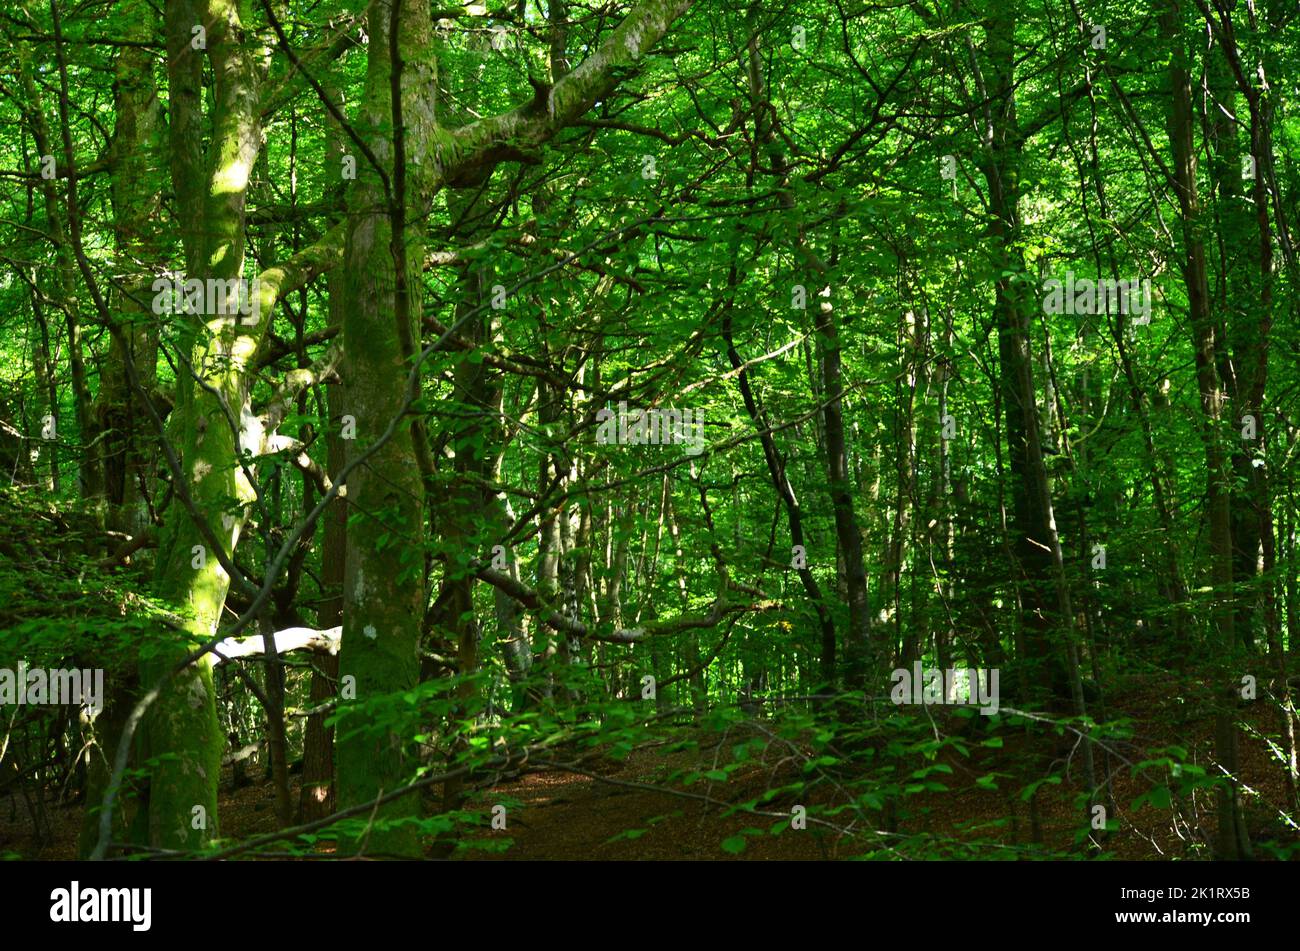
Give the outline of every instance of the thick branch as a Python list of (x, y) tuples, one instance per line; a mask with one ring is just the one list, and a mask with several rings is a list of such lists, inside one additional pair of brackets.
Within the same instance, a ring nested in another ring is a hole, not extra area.
[(257, 304), (257, 313), (266, 319), (262, 326), (265, 333), (271, 322), (269, 318), (276, 303), (286, 295), (300, 288), (331, 269), (342, 264), (345, 235), (345, 223), (341, 222), (327, 231), (319, 240), (279, 264), (267, 268), (258, 275), (256, 284)]
[(509, 575), (484, 566), (476, 575), (530, 609), (541, 612), (541, 621), (558, 632), (574, 637), (613, 643), (635, 644), (653, 637), (676, 635), (687, 630), (713, 627), (730, 615), (751, 611), (764, 611), (780, 608), (780, 601), (764, 600), (751, 603), (727, 603), (720, 597), (713, 602), (708, 613), (704, 615), (683, 615), (671, 621), (653, 622), (634, 628), (621, 628), (608, 633), (595, 632), (579, 621), (569, 617), (554, 609), (535, 591)]
[(617, 70), (634, 64), (660, 40), (673, 22), (690, 8), (693, 0), (645, 0), (634, 8), (598, 49), (541, 95), (508, 112), (480, 120), (450, 132), (447, 140), (450, 146), (441, 156), (443, 182), (459, 178), (485, 160), (493, 150), (508, 144), (519, 149), (540, 145), (588, 111), (601, 96), (607, 94), (615, 83)]
[[(337, 654), (341, 641), (341, 627), (319, 630), (294, 626), (274, 633), (273, 637), (276, 653), (283, 653), (296, 650), (308, 650)], [(263, 636), (259, 635), (246, 638), (228, 638), (216, 644), (212, 651), (215, 664), (242, 657), (262, 654), (267, 650)]]

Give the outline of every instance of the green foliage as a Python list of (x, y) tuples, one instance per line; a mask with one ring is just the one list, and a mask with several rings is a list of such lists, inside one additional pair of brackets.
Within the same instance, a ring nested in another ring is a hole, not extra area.
[[(278, 738), (273, 786), (333, 728), (335, 745), (373, 750), (344, 765), (420, 799), (411, 816), (354, 813), (239, 852), (252, 833), (202, 843), (197, 854), (311, 855), (403, 831), (440, 857), (509, 851), (532, 835), (501, 788), (539, 772), (666, 798), (602, 839), (639, 849), (707, 812), (718, 856), (766, 857), (774, 847), (865, 860), (1116, 858), (1158, 826), (1192, 830), (1183, 854), (1202, 856), (1221, 797), (1240, 801), (1265, 856), (1286, 859), (1297, 816), (1283, 725), (1294, 719), (1285, 678), (1297, 628), (1297, 264), (1300, 20), (1288, 4), (1266, 4), (1233, 33), (1240, 77), (1196, 4), (1167, 26), (1147, 10), (1102, 0), (1071, 7), (1020, 0), (848, 7), (817, 0), (694, 3), (653, 47), (600, 81), (571, 122), (553, 109), (634, 5), (525, 4), (446, 10), (406, 65), (402, 176), (387, 95), (388, 46), (356, 0), (283, 7), (284, 44), (257, 3), (239, 8), (242, 36), (264, 42), (246, 76), (199, 55), (196, 90), (173, 89), (157, 5), (120, 0), (62, 12), (58, 44), (48, 8), (25, 8), (0, 27), (17, 76), (0, 87), (0, 248), (0, 513), (0, 668), (102, 666), (121, 703), (99, 737), (64, 711), (26, 710), (0, 733), (0, 791), (72, 789), (98, 804), (108, 762), (144, 682), (211, 637), (310, 627), (374, 639), (360, 696), (351, 696), (320, 651), (223, 663), (201, 699), (234, 750)], [(286, 290), (237, 352), (209, 324), (151, 307), (151, 280), (230, 256), (241, 274), (286, 277)], [(890, 672), (911, 666), (998, 668), (1001, 710), (890, 701)], [(1048, 308), (1044, 282), (1066, 276), (1150, 281), (1150, 323), (1107, 308)], [(132, 741), (122, 798), (133, 810), (158, 766), (185, 767), (188, 742), (144, 725)], [(702, 443), (602, 436), (604, 413), (693, 413)], [(1173, 73), (1188, 58), (1194, 180), (1178, 181)], [(411, 255), (412, 340), (397, 328), (390, 232), (400, 261)], [(197, 539), (206, 558), (214, 538), (249, 584), (185, 570)], [(1214, 735), (1223, 719), (1264, 754), (1238, 762)], [(453, 152), (503, 114), (514, 117), (468, 157)], [(437, 62), (435, 96), (420, 100), (416, 67)], [(1240, 172), (1251, 148), (1269, 153), (1253, 178)], [(361, 140), (386, 162), (384, 195)], [(349, 253), (382, 232), (365, 269)], [(293, 830), (293, 802), (277, 801), (276, 825)], [(1256, 698), (1230, 696), (1247, 673), (1260, 686)], [(1092, 46), (1086, 27), (1105, 23), (1109, 43)], [(42, 178), (45, 150), (62, 172)]]

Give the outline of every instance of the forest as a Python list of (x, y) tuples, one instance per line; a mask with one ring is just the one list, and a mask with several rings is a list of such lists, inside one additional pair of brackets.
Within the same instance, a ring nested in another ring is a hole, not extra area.
[(0, 9), (0, 831), (1, 860), (868, 860), (1300, 861), (1296, 691), (1300, 689), (1300, 296), (1300, 0), (13, 0)]

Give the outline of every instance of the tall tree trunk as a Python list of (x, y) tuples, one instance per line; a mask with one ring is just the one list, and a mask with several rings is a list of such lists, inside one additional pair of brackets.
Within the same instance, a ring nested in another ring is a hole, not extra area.
[(1015, 565), (1020, 583), (1021, 623), (1024, 633), (1025, 661), (1033, 665), (1033, 681), (1048, 697), (1072, 696), (1070, 671), (1060, 658), (1075, 648), (1053, 632), (1072, 638), (1072, 611), (1063, 579), (1058, 577), (1061, 556), (1042, 446), (1029, 317), (1032, 301), (1027, 292), (1024, 263), (1020, 252), (1019, 173), (1023, 141), (1015, 113), (1014, 39), (1016, 26), (1014, 11), (995, 10), (988, 25), (986, 55), (988, 69), (981, 92), (988, 97), (984, 121), (984, 138), (989, 157), (981, 167), (989, 188), (990, 236), (994, 242), (995, 316), (998, 329), (1002, 398), (1012, 490)]
[[(432, 166), (435, 125), (436, 65), (428, 4), (405, 0), (396, 5), (372, 5), (368, 17), (369, 52), (366, 85), (358, 124), (361, 137), (384, 166), (385, 177), (358, 155), (356, 187), (351, 197), (344, 260), (347, 302), (343, 320), (344, 357), (341, 370), (348, 413), (355, 418), (358, 454), (392, 428), (392, 437), (351, 473), (348, 482), (348, 505), (358, 513), (347, 535), (340, 676), (344, 689), (353, 687), (359, 705), (389, 691), (413, 689), (419, 678), (418, 649), (426, 600), (424, 571), (425, 489), (417, 454), (414, 418), (403, 410), (420, 385), (409, 388), (422, 295), (423, 233), (431, 183), (417, 177)], [(345, 720), (337, 741), (338, 805), (347, 809), (392, 791), (411, 778), (413, 749), (395, 727), (355, 731), (363, 724)], [(406, 821), (419, 815), (419, 798), (407, 795), (375, 810), (374, 823), (389, 822), (341, 845), (344, 850), (408, 856), (419, 852), (415, 831)]]
[[(102, 480), (92, 406), (93, 402), (88, 383), (80, 318), (77, 308), (78, 295), (74, 279), (75, 271), (64, 208), (59, 203), (56, 178), (42, 179), (41, 188), (50, 240), (55, 250), (54, 278), (57, 286), (52, 296), (63, 313), (70, 378), (77, 429), (78, 494), (83, 500), (94, 500), (102, 495)], [(19, 69), (21, 84), (30, 107), (28, 111), (30, 129), (39, 157), (53, 159), (56, 169), (62, 167), (69, 182), (72, 157), (69, 150), (56, 144), (45, 117), (43, 99), (35, 83), (25, 54), (19, 56)], [(66, 209), (67, 216), (79, 214), (70, 204)], [(66, 440), (66, 436), (56, 431), (55, 438)], [(49, 411), (57, 418), (57, 406)], [(70, 120), (61, 116), (62, 124)]]
[[(335, 728), (326, 725), (327, 712), (308, 715), (303, 737), (303, 766), (299, 803), (299, 821), (310, 822), (331, 814), (336, 810)], [(319, 628), (326, 629), (343, 625), (343, 593), (347, 548), (347, 496), (336, 499), (322, 515), (324, 524), (321, 563), (322, 601), (317, 614)], [(325, 435), (327, 471), (335, 479), (347, 463), (349, 441), (342, 439), (343, 417), (349, 415), (343, 386), (334, 385), (327, 388), (328, 424)], [(318, 654), (313, 658), (308, 700), (312, 710), (325, 705), (339, 696), (339, 664), (337, 654)], [(326, 276), (328, 326), (341, 333), (347, 301), (346, 272), (340, 266), (330, 270)], [(345, 152), (344, 133), (333, 115), (327, 122), (326, 168), (332, 172), (341, 170)], [(347, 201), (341, 177), (325, 190), (340, 207)], [(342, 95), (336, 86), (330, 90), (331, 98), (342, 106)]]
[[(1184, 244), (1181, 265), (1186, 286), (1202, 415), (1207, 474), (1207, 506), (1210, 534), (1211, 575), (1214, 587), (1211, 606), (1212, 625), (1220, 649), (1231, 652), (1236, 643), (1233, 601), (1233, 555), (1230, 464), (1223, 446), (1224, 392), (1219, 373), (1220, 347), (1210, 309), (1201, 206), (1197, 187), (1190, 71), (1183, 37), (1181, 0), (1167, 0), (1159, 15), (1162, 34), (1170, 48), (1169, 78), (1171, 101), (1167, 124), (1174, 162), (1174, 185), (1179, 202)], [(1215, 748), (1219, 762), (1228, 774), (1228, 785), (1218, 791), (1218, 827), (1215, 843), (1216, 857), (1227, 860), (1249, 857), (1250, 845), (1240, 808), (1236, 782), (1237, 748), (1234, 720), (1235, 692), (1227, 684), (1216, 695)]]
[[(260, 433), (246, 429), (250, 403), (249, 373), (260, 341), (260, 329), (242, 325), (236, 294), (226, 291), (225, 312), (236, 316), (205, 322), (205, 315), (181, 315), (180, 359), (171, 435), (193, 507), (175, 501), (168, 509), (158, 553), (156, 583), (160, 596), (189, 610), (184, 632), (201, 642), (214, 635), (231, 578), (221, 562), (232, 556), (256, 490), (237, 461), (245, 448), (260, 453)], [(198, 71), (190, 46), (192, 25), (201, 21), (207, 27), (206, 50), (214, 70), (212, 159), (197, 201), (187, 194), (182, 214), (202, 212), (182, 233), (187, 261), (197, 265), (188, 277), (232, 283), (244, 278), (244, 216), (247, 185), (261, 142), (257, 70), (238, 11), (219, 0), (204, 5), (168, 4), (167, 15), (168, 47), (178, 55), (171, 74), (176, 81), (176, 122), (171, 130), (173, 185), (178, 195), (195, 185), (201, 172), (194, 144), (183, 139), (184, 130), (197, 130), (199, 117), (186, 111), (198, 102), (185, 100), (182, 90)], [(148, 755), (159, 759), (151, 775), (148, 828), (152, 844), (193, 849), (217, 834), (217, 782), (224, 739), (218, 724), (209, 655), (169, 680), (148, 715), (145, 738)], [(141, 660), (141, 685), (156, 683), (188, 652), (188, 645), (179, 641)], [(268, 306), (260, 318), (270, 323)]]

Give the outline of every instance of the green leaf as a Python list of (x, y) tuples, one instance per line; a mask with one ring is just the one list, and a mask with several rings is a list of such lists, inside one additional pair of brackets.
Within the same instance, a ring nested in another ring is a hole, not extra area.
[(747, 838), (743, 835), (734, 835), (722, 841), (721, 845), (722, 851), (732, 854), (738, 854), (744, 851), (747, 846)]

